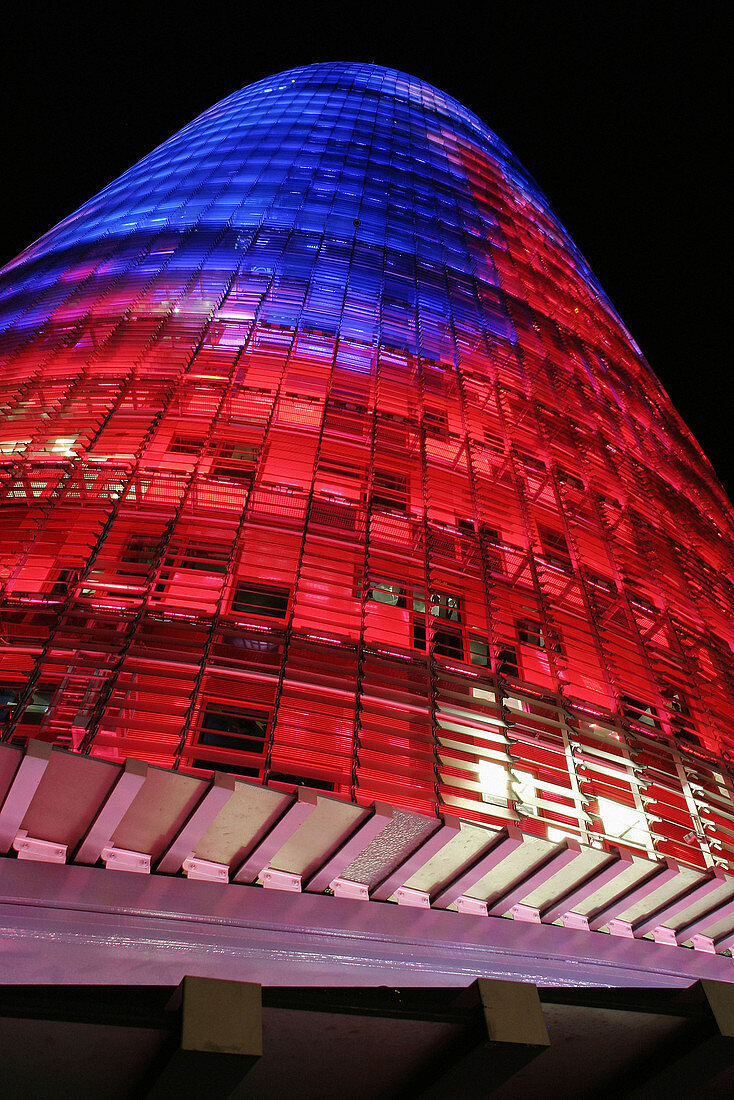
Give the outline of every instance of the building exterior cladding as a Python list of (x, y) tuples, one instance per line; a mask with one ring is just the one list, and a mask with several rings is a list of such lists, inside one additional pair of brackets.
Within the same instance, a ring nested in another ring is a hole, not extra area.
[(18, 257), (0, 275), (2, 381), (2, 711), (5, 740), (41, 739), (110, 760), (131, 756), (201, 775), (218, 768), (288, 789), (299, 782), (348, 798), (499, 826), (515, 821), (529, 833), (670, 856), (699, 869), (734, 861), (734, 815), (727, 762), (734, 752), (734, 545), (731, 507), (703, 455), (542, 194), (500, 140), (463, 106), (420, 80), (372, 65), (324, 64), (293, 70), (238, 91), (184, 128)]

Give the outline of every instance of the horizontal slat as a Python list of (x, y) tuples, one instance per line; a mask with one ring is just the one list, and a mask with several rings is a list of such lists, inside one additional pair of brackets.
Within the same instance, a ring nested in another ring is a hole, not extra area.
[(136, 797), (146, 778), (148, 767), (144, 762), (132, 758), (127, 760), (118, 780), (97, 815), (79, 849), (74, 861), (78, 863), (95, 864), (100, 857), (103, 849), (108, 846), (115, 831)]
[(16, 772), (0, 811), (0, 852), (7, 852), (11, 847), (49, 763), (52, 747), (50, 743), (31, 740)]
[(541, 918), (547, 922), (552, 922), (582, 903), (598, 890), (607, 885), (630, 868), (633, 863), (633, 857), (625, 851), (616, 851), (609, 863), (604, 867), (595, 872), (578, 885), (553, 902), (550, 906), (542, 911)]
[(156, 870), (163, 873), (175, 873), (182, 867), (184, 860), (194, 852), (197, 843), (202, 838), (221, 810), (229, 801), (235, 789), (236, 781), (233, 776), (222, 773), (215, 773), (214, 781), (159, 862)]
[(679, 872), (678, 864), (673, 859), (666, 859), (661, 863), (654, 865), (652, 872), (642, 883), (618, 896), (608, 903), (601, 909), (589, 915), (589, 929), (595, 930), (600, 928), (618, 915), (651, 895), (663, 885), (675, 878)]
[(316, 792), (299, 787), (297, 796), (275, 825), (253, 850), (234, 876), (234, 881), (245, 883), (254, 882), (263, 868), (269, 864), (271, 860), (316, 808), (318, 800)]
[(635, 935), (642, 936), (668, 921), (674, 919), (676, 914), (684, 912), (688, 908), (719, 888), (726, 881), (726, 877), (721, 869), (714, 869), (706, 880), (686, 890), (656, 910), (646, 918), (642, 918), (632, 922), (632, 928)]
[(500, 916), (511, 909), (513, 905), (519, 903), (539, 886), (545, 883), (554, 875), (576, 859), (581, 854), (581, 848), (577, 841), (568, 839), (536, 870), (508, 889), (488, 907), (488, 915)]
[(487, 854), (483, 856), (439, 893), (432, 902), (433, 907), (446, 908), (471, 889), (488, 873), (523, 843), (523, 834), (516, 826), (508, 825), (503, 828)]

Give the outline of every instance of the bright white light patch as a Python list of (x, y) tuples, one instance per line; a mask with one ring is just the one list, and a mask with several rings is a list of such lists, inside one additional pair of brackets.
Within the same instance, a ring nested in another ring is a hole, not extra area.
[(512, 783), (514, 799), (522, 805), (526, 805), (531, 812), (536, 812), (533, 804), (536, 798), (537, 791), (535, 778), (531, 773), (513, 768), (513, 779)]
[(600, 796), (598, 800), (599, 812), (606, 834), (634, 845), (650, 849), (652, 848), (652, 839), (643, 811), (620, 804)]
[(479, 778), (483, 801), (495, 803), (505, 803), (508, 797), (508, 773), (506, 768), (501, 764), (481, 759), (478, 764)]
[(54, 443), (51, 449), (52, 453), (66, 456), (70, 456), (74, 454), (73, 446), (76, 441), (76, 437), (59, 437), (54, 440)]

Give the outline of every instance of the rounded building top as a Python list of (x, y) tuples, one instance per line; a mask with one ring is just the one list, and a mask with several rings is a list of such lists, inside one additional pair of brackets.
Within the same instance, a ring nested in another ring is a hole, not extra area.
[[(416, 187), (435, 187), (438, 172), (448, 197), (465, 178), (465, 154), (491, 159), (519, 200), (550, 225), (599, 297), (609, 304), (577, 249), (554, 215), (538, 186), (495, 133), (461, 103), (426, 82), (399, 71), (363, 63), (319, 63), (292, 69), (246, 86), (214, 105), (158, 147), (24, 252), (8, 268), (74, 241), (98, 239), (104, 235), (154, 227), (173, 220), (180, 228), (216, 224), (248, 229), (266, 222), (280, 226), (288, 224), (282, 202), (277, 215), (272, 209), (285, 178), (308, 170), (308, 155), (324, 156), (323, 141), (328, 141), (330, 157), (343, 158), (349, 143), (381, 146), (387, 153), (391, 179), (414, 191)], [(223, 151), (222, 171), (229, 171), (228, 187), (216, 195), (212, 186), (218, 149)], [(352, 184), (358, 187), (368, 159), (350, 156), (358, 170)], [(248, 184), (258, 187), (252, 202), (242, 201)], [(274, 136), (279, 144), (287, 132), (286, 145), (275, 155)], [(412, 202), (411, 217), (421, 216), (421, 208)], [(341, 181), (341, 172), (332, 175), (332, 189)], [(287, 151), (299, 145), (299, 157), (290, 157)], [(266, 149), (271, 155), (268, 165), (260, 159)], [(325, 208), (323, 226), (330, 211)]]

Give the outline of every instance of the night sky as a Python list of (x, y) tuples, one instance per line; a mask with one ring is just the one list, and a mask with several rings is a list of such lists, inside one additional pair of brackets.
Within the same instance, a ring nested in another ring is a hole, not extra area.
[(366, 60), (409, 71), (459, 98), (501, 136), (533, 175), (581, 249), (653, 368), (713, 463), (730, 496), (734, 494), (734, 458), (729, 447), (732, 404), (727, 388), (729, 300), (730, 171), (723, 166), (729, 143), (725, 75), (729, 5), (722, 0), (637, 0), (633, 2), (447, 2), (445, 20), (432, 19), (423, 5), (277, 4), (223, 3), (198, 5), (29, 1), (23, 8), (4, 9), (0, 59), (3, 135), (0, 265), (9, 259), (188, 121), (235, 89), (288, 67), (323, 60)]

